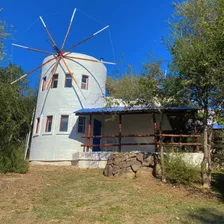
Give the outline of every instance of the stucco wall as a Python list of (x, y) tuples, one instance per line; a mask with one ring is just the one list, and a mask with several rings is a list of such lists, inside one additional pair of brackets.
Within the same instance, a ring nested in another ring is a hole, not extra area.
[[(68, 72), (62, 60), (55, 73), (59, 75), (58, 87), (42, 91), (41, 85), (43, 77), (47, 76), (47, 83), (49, 80), (51, 75), (51, 71), (55, 62), (53, 61), (46, 65), (42, 69), (37, 104), (34, 122), (33, 133), (30, 151), (30, 160), (63, 160), (72, 159), (72, 153), (82, 151), (80, 142), (87, 142), (80, 137), (84, 134), (77, 133), (77, 121), (78, 117), (73, 113), (78, 109), (92, 107), (102, 107), (104, 104), (103, 96), (105, 91), (106, 72), (106, 67), (101, 63), (96, 63), (80, 60), (69, 60), (65, 59), (80, 88), (81, 86), (81, 79), (83, 74), (89, 76), (89, 81), (88, 90), (82, 90), (85, 98), (82, 95), (74, 80), (71, 88), (64, 88), (65, 80), (65, 74)], [(61, 115), (69, 115), (68, 130), (67, 132), (59, 132), (60, 120)], [(45, 132), (46, 120), (46, 116), (53, 116), (52, 132), (48, 133)], [(96, 59), (92, 57), (81, 54), (71, 53), (70, 55), (78, 57)], [(36, 122), (37, 118), (40, 118), (39, 130), (37, 134), (35, 133), (36, 127)], [(44, 61), (44, 62), (48, 60), (53, 56), (49, 56)]]
[[(122, 115), (122, 135), (141, 134), (154, 134), (153, 123), (153, 118), (152, 114), (136, 114), (132, 115)], [(118, 124), (119, 126), (118, 116), (102, 115), (93, 116), (93, 120), (96, 119), (101, 121), (102, 123), (101, 131), (102, 135), (118, 135)], [(122, 139), (122, 143), (141, 143), (154, 142), (154, 137), (128, 137)], [(142, 146), (122, 146), (122, 152), (126, 152), (136, 150), (149, 152), (153, 152), (155, 149), (154, 145), (150, 145)], [(164, 116), (164, 121), (162, 126), (163, 130), (172, 130), (167, 116)], [(101, 143), (118, 143), (118, 139), (101, 139)], [(114, 146), (112, 147), (101, 147), (101, 151), (116, 151), (118, 147)], [(160, 115), (156, 115), (157, 122), (161, 121), (160, 120)], [(93, 128), (92, 131), (93, 134)]]

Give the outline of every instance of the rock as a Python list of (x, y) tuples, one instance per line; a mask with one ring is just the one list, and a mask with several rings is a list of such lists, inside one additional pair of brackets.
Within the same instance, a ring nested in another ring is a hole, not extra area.
[(138, 153), (136, 157), (138, 161), (140, 161), (142, 164), (143, 160), (143, 154), (142, 153)]
[(125, 178), (126, 177), (132, 179), (135, 177), (135, 173), (132, 171), (131, 167), (130, 167), (126, 168)]
[(104, 169), (103, 174), (106, 176), (113, 176), (112, 170), (113, 170), (112, 166), (110, 165), (106, 165), (106, 167)]
[(115, 177), (122, 176), (127, 177), (125, 178), (130, 178), (130, 179), (135, 177), (135, 174), (130, 167), (122, 169), (121, 169), (114, 175)]
[(125, 161), (121, 162), (119, 165), (120, 169), (122, 169), (128, 167), (127, 164), (127, 162)]
[(154, 165), (154, 159), (152, 155), (149, 155), (143, 162), (143, 166), (149, 166), (153, 167)]
[(149, 167), (151, 163), (147, 161), (143, 161), (142, 166), (147, 167)]
[(123, 158), (125, 161), (129, 158), (128, 154), (125, 154)]
[(152, 177), (153, 175), (153, 168), (149, 167), (140, 167), (137, 172), (136, 175), (137, 178), (142, 177), (147, 177), (145, 178), (149, 177)]
[[(132, 154), (127, 153), (123, 154), (124, 153), (114, 153), (110, 155), (108, 159), (107, 164), (103, 172), (104, 176), (125, 176), (129, 178), (131, 178), (135, 177), (137, 171), (138, 175), (142, 175), (149, 175), (148, 176), (152, 174), (152, 168), (151, 168), (154, 164), (154, 160), (153, 156), (148, 153), (130, 153)], [(160, 175), (161, 171), (159, 164), (155, 169), (155, 171), (156, 175)]]
[(123, 161), (122, 158), (118, 157), (114, 159), (113, 163), (114, 165), (118, 165)]
[(135, 163), (136, 159), (137, 158), (130, 158), (126, 160), (127, 165), (128, 166), (126, 167), (131, 166)]
[(136, 154), (132, 154), (134, 153), (130, 154), (129, 153), (128, 158), (136, 158)]
[(142, 166), (141, 162), (140, 162), (136, 160), (134, 163), (134, 165), (133, 163), (131, 167), (134, 172), (138, 172), (136, 171)]
[(125, 174), (125, 170), (123, 169), (119, 169), (114, 175), (115, 177), (124, 175)]
[(120, 169), (119, 165), (114, 165), (112, 168), (112, 173), (115, 174), (120, 170)]
[(161, 168), (160, 164), (157, 163), (154, 167), (153, 171), (153, 175), (156, 177), (162, 176), (161, 175)]
[(109, 158), (108, 157), (107, 164), (108, 165), (112, 165), (113, 163), (113, 159)]

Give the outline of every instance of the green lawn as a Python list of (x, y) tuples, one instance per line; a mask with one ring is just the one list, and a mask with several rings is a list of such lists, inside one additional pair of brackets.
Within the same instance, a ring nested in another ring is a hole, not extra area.
[(167, 223), (224, 223), (224, 205), (223, 201), (210, 194), (206, 195), (198, 191), (188, 190), (183, 187), (174, 187), (152, 178), (138, 178), (134, 179), (116, 178), (110, 178), (102, 176), (102, 170), (96, 169), (88, 169), (84, 170), (71, 167), (31, 166), (30, 170), (26, 175), (14, 174), (0, 175), (0, 223), (26, 223), (77, 223), (81, 224), (96, 223), (101, 223), (105, 224), (114, 223), (154, 223), (158, 224)]

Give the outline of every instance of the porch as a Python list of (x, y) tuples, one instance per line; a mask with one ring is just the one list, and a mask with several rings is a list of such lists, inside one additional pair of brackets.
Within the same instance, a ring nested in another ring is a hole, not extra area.
[[(83, 142), (81, 145), (83, 148), (83, 152), (98, 152), (102, 151), (111, 152), (128, 152), (132, 151), (155, 152), (159, 151), (159, 146), (163, 145), (168, 148), (172, 147), (176, 151), (198, 152), (200, 144), (199, 141), (200, 136), (197, 132), (195, 121), (195, 115), (198, 109), (197, 108), (183, 107), (162, 107), (158, 108), (154, 107), (134, 107), (130, 108), (120, 107), (114, 107), (110, 108), (93, 108), (83, 109), (76, 111), (76, 115), (80, 117), (85, 117), (87, 123), (87, 135), (82, 135)], [(159, 129), (161, 117), (162, 115), (163, 117), (161, 136), (159, 133)], [(186, 123), (190, 121), (190, 128), (186, 129)]]

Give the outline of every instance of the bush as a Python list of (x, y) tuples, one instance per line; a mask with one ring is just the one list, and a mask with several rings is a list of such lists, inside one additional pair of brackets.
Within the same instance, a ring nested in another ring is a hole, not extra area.
[(24, 147), (23, 145), (21, 146), (11, 146), (11, 149), (3, 150), (5, 151), (0, 151), (0, 173), (14, 172), (17, 173), (26, 173), (28, 170), (29, 166), (29, 162), (24, 160)]
[(185, 161), (181, 158), (181, 155), (176, 155), (165, 159), (165, 164), (166, 176), (167, 180), (171, 182), (172, 183), (176, 183), (180, 184), (191, 185), (194, 183), (200, 183), (201, 181), (201, 177), (200, 168), (190, 164)]

